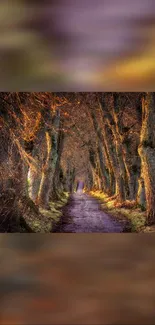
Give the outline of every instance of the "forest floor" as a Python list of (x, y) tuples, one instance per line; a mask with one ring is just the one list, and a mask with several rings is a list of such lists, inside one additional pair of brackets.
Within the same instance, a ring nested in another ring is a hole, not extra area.
[(85, 193), (81, 194), (75, 193), (69, 198), (67, 205), (63, 209), (63, 214), (57, 227), (56, 227), (54, 232), (65, 233), (113, 233), (130, 232), (131, 227), (129, 221), (125, 218), (120, 218), (112, 216), (103, 211), (100, 203), (97, 199), (90, 195)]
[[(55, 227), (59, 221), (62, 215), (62, 210), (63, 206), (65, 206), (68, 200), (69, 195), (67, 192), (63, 192), (59, 199), (60, 200), (54, 201), (49, 203), (49, 207), (48, 209), (39, 207), (39, 208), (34, 205), (32, 201), (31, 202), (32, 208), (28, 214), (27, 212), (24, 221), (24, 225), (23, 223), (19, 230), (21, 232), (44, 233), (48, 233), (53, 232)], [(28, 211), (28, 208), (26, 208), (26, 211)], [(35, 209), (37, 208), (38, 210)]]
[(141, 211), (140, 207), (137, 207), (134, 202), (127, 201), (120, 207), (116, 202), (115, 197), (109, 197), (99, 191), (79, 194), (75, 193), (69, 196), (69, 193), (62, 193), (58, 201), (50, 202), (48, 209), (39, 208), (32, 203), (24, 199), (20, 208), (20, 202), (18, 202), (18, 206), (23, 214), (21, 226), (18, 228), (11, 228), (11, 231), (4, 229), (0, 232), (22, 232), (45, 233), (111, 233), (144, 232), (155, 232), (155, 225), (150, 227), (145, 227), (146, 211)]

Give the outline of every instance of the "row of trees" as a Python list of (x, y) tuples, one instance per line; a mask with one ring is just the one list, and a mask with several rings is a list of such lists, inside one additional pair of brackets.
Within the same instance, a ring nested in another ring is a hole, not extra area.
[(82, 178), (88, 191), (94, 189), (99, 189), (111, 196), (115, 196), (117, 201), (121, 206), (127, 200), (134, 202), (147, 210), (147, 223), (152, 225), (155, 221), (155, 133), (154, 129), (155, 119), (155, 93), (50, 93), (0, 93), (0, 180), (1, 220), (8, 222), (8, 218), (18, 219), (22, 217), (26, 220), (26, 213), (39, 213), (39, 206), (49, 209), (49, 202), (59, 198), (64, 191), (72, 192), (76, 185), (77, 179)]
[[(98, 181), (97, 188), (101, 189), (107, 194), (116, 196), (117, 200), (121, 205), (125, 200), (134, 201), (144, 209), (147, 208), (147, 221), (149, 225), (155, 222), (155, 133), (154, 129), (155, 117), (155, 97), (154, 93), (101, 93), (92, 95), (96, 97), (96, 106), (89, 105), (90, 100), (88, 97), (88, 104), (90, 115), (97, 138), (98, 157), (95, 162), (91, 159), (93, 170), (95, 167)], [(100, 169), (96, 165), (98, 159)]]
[(9, 223), (12, 218), (16, 224), (23, 217), (23, 222), (25, 223), (27, 213), (35, 214), (39, 214), (39, 209), (35, 208), (40, 206), (49, 209), (49, 201), (58, 197), (61, 190), (60, 177), (61, 176), (60, 161), (63, 144), (64, 135), (63, 130), (63, 111), (60, 115), (61, 106), (65, 104), (66, 99), (62, 96), (50, 93), (0, 93), (0, 100), (1, 105), (0, 116), (0, 134), (0, 164), (1, 218), (2, 224)]

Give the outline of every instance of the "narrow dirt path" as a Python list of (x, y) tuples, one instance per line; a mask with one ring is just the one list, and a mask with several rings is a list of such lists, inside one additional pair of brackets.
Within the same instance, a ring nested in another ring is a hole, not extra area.
[(101, 206), (98, 200), (91, 196), (86, 194), (80, 194), (82, 195), (76, 193), (72, 195), (67, 206), (63, 210), (63, 215), (60, 224), (55, 232), (68, 233), (119, 233), (123, 232), (125, 225), (121, 222), (115, 219), (111, 216), (106, 213), (102, 210), (101, 211)]

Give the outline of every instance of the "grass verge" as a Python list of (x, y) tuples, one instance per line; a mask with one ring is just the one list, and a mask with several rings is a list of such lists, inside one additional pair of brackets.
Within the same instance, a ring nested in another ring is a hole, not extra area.
[(116, 198), (114, 197), (109, 197), (105, 194), (103, 192), (97, 191), (91, 191), (90, 194), (96, 198), (100, 200), (101, 205), (102, 209), (110, 215), (114, 216), (119, 221), (124, 221), (126, 220), (130, 225), (130, 232), (146, 232), (155, 231), (152, 227), (147, 227), (145, 226), (146, 216), (146, 211), (141, 211), (140, 207), (137, 207), (135, 201), (131, 202), (130, 201), (126, 201), (123, 205), (119, 206), (116, 202)]
[(61, 209), (67, 203), (69, 194), (65, 192), (64, 191), (61, 197), (60, 195), (60, 199), (58, 201), (52, 202), (49, 203), (50, 209), (48, 210), (44, 209), (39, 207), (38, 212), (39, 213), (34, 214), (30, 214), (26, 216), (26, 222), (27, 226), (31, 229), (31, 232), (36, 233), (48, 233), (52, 232), (52, 230), (59, 221), (61, 217), (62, 214)]

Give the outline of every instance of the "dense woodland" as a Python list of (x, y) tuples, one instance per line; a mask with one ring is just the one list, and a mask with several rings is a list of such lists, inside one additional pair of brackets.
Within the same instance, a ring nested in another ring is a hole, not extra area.
[(18, 226), (21, 222), (28, 232), (27, 218), (31, 215), (38, 215), (43, 218), (40, 208), (50, 211), (50, 202), (54, 202), (62, 198), (66, 192), (71, 194), (76, 188), (76, 184), (79, 179), (85, 183), (85, 192), (100, 191), (115, 199), (116, 205), (121, 207), (130, 202), (133, 206), (139, 206), (144, 212), (146, 209), (146, 225), (155, 225), (155, 93), (53, 93), (47, 92), (41, 93), (8, 93), (2, 92), (0, 96), (0, 217), (1, 231), (18, 231)]

